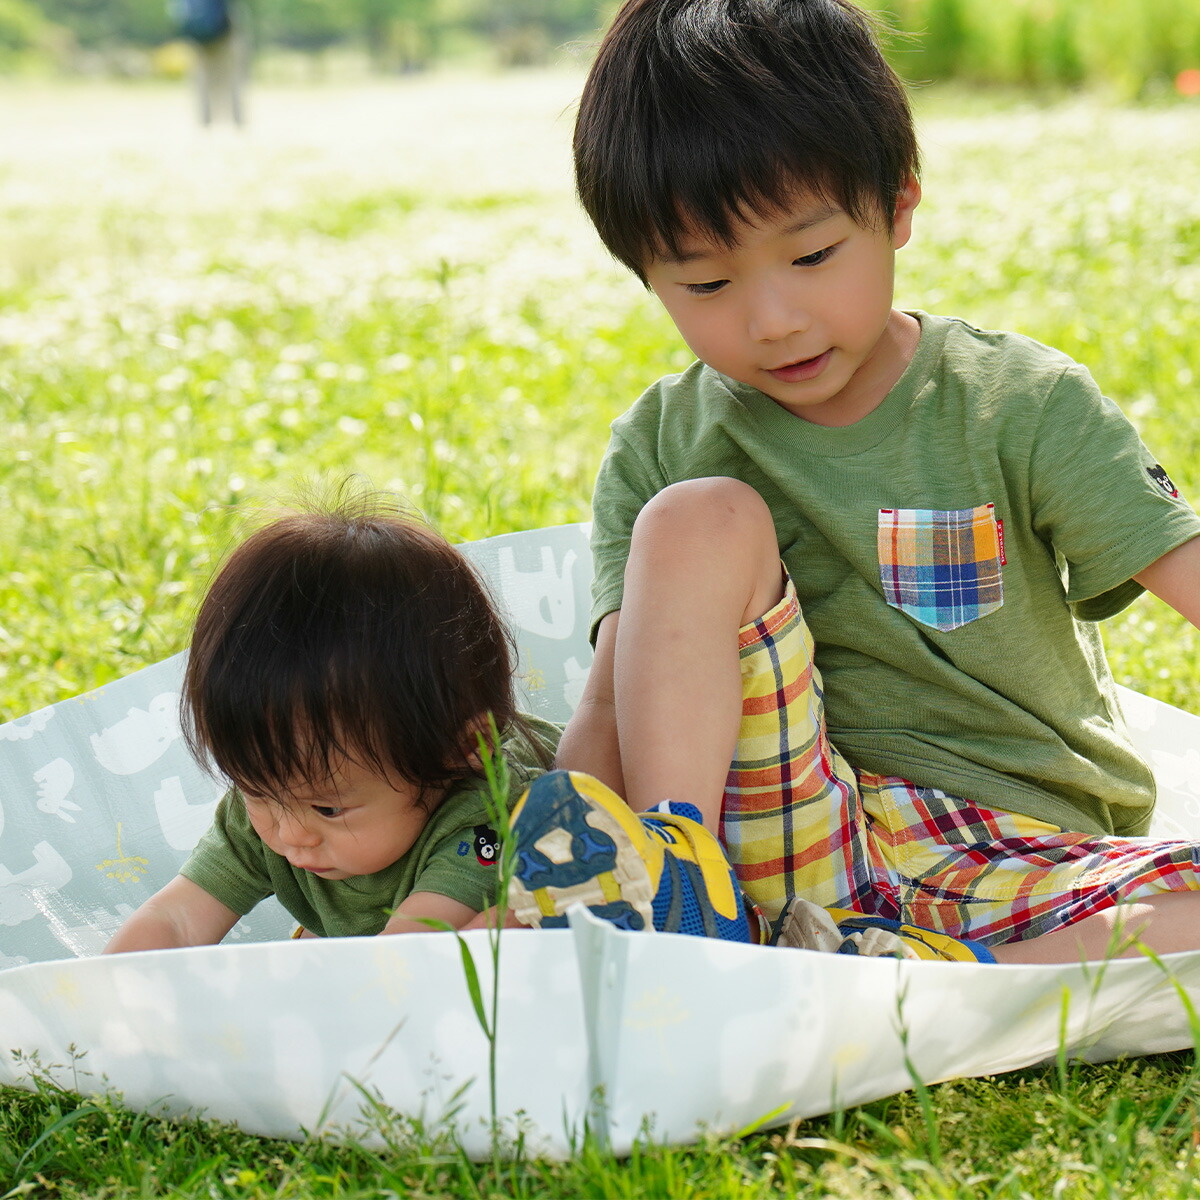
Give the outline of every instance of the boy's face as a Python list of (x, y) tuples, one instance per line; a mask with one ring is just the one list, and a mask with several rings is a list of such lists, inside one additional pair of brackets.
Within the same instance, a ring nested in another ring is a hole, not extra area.
[(348, 760), (335, 771), (328, 784), (317, 792), (307, 789), (281, 800), (244, 795), (247, 812), (255, 832), (271, 850), (287, 859), (293, 865), (330, 881), (371, 874), (391, 866), (411, 848), (428, 820), (429, 812), (417, 803), (417, 788), (400, 781), (394, 783)]
[(907, 242), (920, 190), (913, 179), (898, 200), (893, 230), (864, 227), (822, 199), (802, 194), (784, 210), (766, 219), (739, 223), (732, 247), (701, 237), (684, 235), (678, 260), (656, 259), (646, 269), (647, 279), (695, 355), (722, 374), (761, 390), (788, 411), (821, 425), (847, 425), (863, 417), (881, 402), (911, 358), (919, 331), (913, 318), (892, 310), (894, 251)]

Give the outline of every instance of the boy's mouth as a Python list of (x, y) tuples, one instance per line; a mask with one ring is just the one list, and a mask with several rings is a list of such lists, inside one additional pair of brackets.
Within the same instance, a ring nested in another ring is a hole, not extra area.
[(819, 375), (826, 365), (832, 353), (832, 348), (819, 355), (810, 358), (798, 360), (776, 368), (767, 369), (769, 374), (782, 382), (800, 382), (811, 379)]

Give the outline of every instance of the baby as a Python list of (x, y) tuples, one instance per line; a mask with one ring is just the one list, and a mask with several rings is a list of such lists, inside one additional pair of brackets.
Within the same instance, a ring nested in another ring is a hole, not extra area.
[(550, 764), (560, 730), (516, 709), (513, 682), (515, 657), (508, 633), (469, 562), (439, 535), (383, 498), (357, 495), (327, 509), (295, 512), (262, 528), (237, 549), (217, 574), (197, 617), (184, 684), (184, 733), (196, 757), (209, 759), (231, 784), (210, 828), (174, 879), (138, 908), (111, 940), (107, 953), (217, 943), (258, 903), (272, 893), (309, 935), (341, 936), (424, 931), (434, 922), (464, 929), (496, 901), (498, 842), (489, 818), (477, 739), (495, 720), (508, 773), (511, 803)]

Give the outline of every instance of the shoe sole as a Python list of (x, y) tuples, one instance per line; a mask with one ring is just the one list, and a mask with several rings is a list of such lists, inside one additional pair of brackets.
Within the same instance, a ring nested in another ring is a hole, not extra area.
[(517, 836), (517, 860), (508, 903), (521, 923), (532, 928), (565, 926), (565, 911), (578, 902), (608, 921), (628, 929), (653, 929), (652, 889), (647, 867), (623, 824), (600, 803), (579, 793), (566, 772), (556, 772), (538, 779), (530, 789), (514, 825)]
[(805, 949), (866, 957), (937, 961), (996, 962), (992, 952), (980, 943), (889, 920), (837, 909), (838, 916), (800, 897), (793, 897), (783, 912), (771, 944), (780, 947)]
[(779, 921), (776, 933), (771, 944), (779, 947), (805, 949), (836, 954), (845, 938), (831, 916), (826, 910), (800, 897), (793, 897)]

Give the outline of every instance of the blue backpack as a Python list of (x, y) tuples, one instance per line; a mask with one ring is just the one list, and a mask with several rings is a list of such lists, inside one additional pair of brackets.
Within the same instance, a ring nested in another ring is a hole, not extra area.
[(216, 41), (230, 32), (231, 23), (226, 0), (170, 0), (169, 8), (174, 19), (178, 36), (201, 44)]

